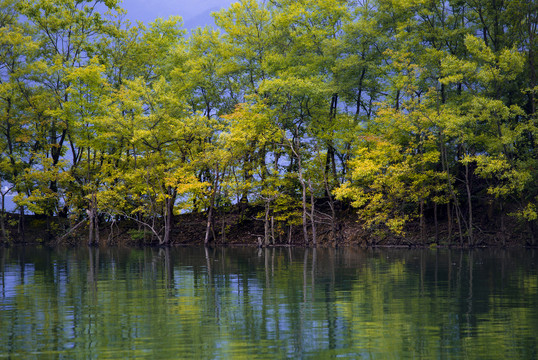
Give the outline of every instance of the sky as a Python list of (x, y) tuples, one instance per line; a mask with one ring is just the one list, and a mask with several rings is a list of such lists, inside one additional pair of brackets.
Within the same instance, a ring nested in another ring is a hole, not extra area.
[(138, 20), (142, 21), (147, 24), (160, 17), (166, 18), (170, 16), (181, 16), (183, 19), (185, 29), (192, 29), (201, 26), (209, 25), (213, 26), (214, 22), (210, 14), (223, 8), (229, 7), (235, 0), (123, 0), (121, 5), (127, 12), (127, 19), (134, 23)]

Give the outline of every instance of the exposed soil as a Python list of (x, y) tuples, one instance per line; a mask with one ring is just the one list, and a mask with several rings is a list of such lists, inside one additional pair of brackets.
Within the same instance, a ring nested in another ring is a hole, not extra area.
[[(434, 246), (468, 247), (499, 246), (536, 246), (531, 225), (519, 223), (506, 215), (497, 214), (493, 216), (489, 213), (477, 211), (476, 221), (472, 246), (466, 234), (459, 234), (458, 228), (454, 223), (449, 233), (448, 224), (442, 213), (438, 214), (439, 219), (436, 230), (433, 214), (426, 213), (423, 231), (418, 221), (407, 224), (405, 235), (397, 236), (382, 229), (375, 231), (365, 229), (359, 221), (355, 211), (347, 205), (339, 204), (337, 211), (337, 235), (333, 234), (330, 222), (321, 222), (316, 225), (317, 239), (317, 246), (409, 247)], [(37, 215), (25, 215), (23, 227), (19, 227), (19, 216), (15, 214), (6, 214), (6, 228), (9, 233), (9, 240), (1, 235), (0, 245), (18, 244), (77, 245), (87, 244), (88, 229), (86, 221), (73, 221), (66, 218), (49, 218)], [(211, 245), (221, 246), (234, 245), (260, 246), (264, 238), (264, 221), (258, 217), (263, 209), (252, 206), (242, 210), (235, 208), (225, 212), (217, 213), (211, 235)], [(130, 220), (122, 219), (112, 222), (106, 219), (100, 219), (100, 244), (119, 245), (155, 246), (159, 243), (150, 231)], [(175, 216), (171, 236), (171, 245), (203, 245), (206, 230), (207, 220), (205, 213), (192, 213)], [(268, 246), (312, 246), (311, 230), (309, 226), (309, 242), (305, 243), (302, 226), (296, 225), (291, 227), (276, 222)], [(499, 228), (501, 215), (504, 229)], [(323, 209), (322, 204), (319, 210), (329, 213), (328, 209)]]

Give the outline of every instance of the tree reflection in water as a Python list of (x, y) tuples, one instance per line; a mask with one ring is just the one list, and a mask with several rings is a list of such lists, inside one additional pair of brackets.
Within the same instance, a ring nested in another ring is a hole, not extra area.
[(288, 248), (164, 248), (158, 249), (94, 248), (53, 250), (40, 248), (8, 248), (0, 251), (0, 354), (10, 356), (109, 358), (136, 356), (152, 358), (189, 357), (193, 358), (244, 357), (253, 358), (318, 357), (402, 357), (497, 358), (501, 357), (536, 358), (538, 345), (538, 278), (535, 251), (497, 250), (475, 251), (421, 250), (380, 250), (317, 248), (298, 249)]

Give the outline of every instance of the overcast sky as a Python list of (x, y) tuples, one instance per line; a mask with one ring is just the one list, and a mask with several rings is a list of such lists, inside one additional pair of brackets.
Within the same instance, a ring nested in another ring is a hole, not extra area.
[(183, 18), (185, 29), (191, 29), (199, 26), (210, 25), (214, 25), (212, 18), (210, 13), (228, 7), (237, 0), (123, 0), (122, 7), (127, 10), (127, 18), (133, 23), (138, 20), (148, 23), (160, 17), (166, 18), (173, 15), (177, 15)]

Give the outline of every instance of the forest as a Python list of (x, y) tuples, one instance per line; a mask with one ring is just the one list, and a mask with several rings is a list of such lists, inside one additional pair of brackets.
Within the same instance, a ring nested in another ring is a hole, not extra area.
[[(213, 15), (216, 26), (185, 31), (180, 16), (156, 20), (150, 24), (130, 23), (118, 0), (0, 0), (0, 112), (1, 242), (7, 244), (24, 240), (23, 233), (40, 220), (56, 242), (84, 232), (84, 245), (110, 241), (122, 222), (135, 225), (130, 236), (158, 245), (174, 244), (174, 233), (182, 232), (181, 216), (198, 216), (204, 223), (198, 242), (206, 245), (223, 238), (235, 225), (222, 220), (229, 214), (237, 214), (235, 222), (254, 221), (260, 231), (249, 239), (262, 245), (344, 243), (343, 216), (350, 216), (374, 244), (415, 234), (416, 243), (476, 246), (488, 235), (492, 244), (505, 245), (517, 231), (523, 244), (534, 245), (538, 219), (538, 118), (537, 114), (538, 4), (535, 0), (241, 0)], [(7, 212), (4, 200), (13, 194), (16, 210)], [(110, 228), (107, 240), (101, 234)]]

